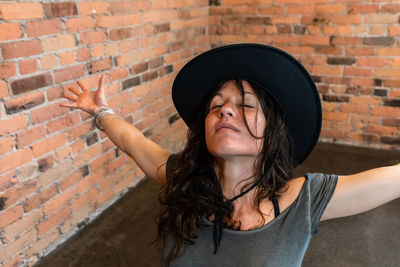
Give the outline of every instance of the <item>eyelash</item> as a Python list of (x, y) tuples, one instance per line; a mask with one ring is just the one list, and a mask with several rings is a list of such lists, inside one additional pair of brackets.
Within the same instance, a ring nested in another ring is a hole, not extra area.
[[(244, 104), (246, 105), (241, 105), (239, 106), (244, 106), (246, 108), (254, 108), (254, 106), (248, 105)], [(223, 106), (221, 105), (214, 105), (216, 106), (212, 106), (211, 109), (211, 110), (215, 110), (213, 109)]]

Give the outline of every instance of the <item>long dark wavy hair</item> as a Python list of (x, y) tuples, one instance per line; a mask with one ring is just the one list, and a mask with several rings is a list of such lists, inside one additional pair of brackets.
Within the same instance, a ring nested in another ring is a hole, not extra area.
[[(204, 218), (213, 218), (222, 207), (224, 216), (223, 224), (224, 228), (240, 230), (240, 222), (232, 220), (233, 204), (222, 197), (219, 182), (215, 177), (215, 173), (211, 164), (213, 157), (206, 148), (205, 133), (205, 119), (208, 113), (210, 102), (223, 84), (223, 82), (210, 96), (208, 102), (199, 113), (199, 117), (187, 132), (187, 143), (185, 147), (180, 153), (173, 155), (169, 162), (167, 172), (167, 180), (160, 193), (159, 198), (162, 208), (158, 218), (158, 242), (163, 244), (168, 236), (173, 245), (166, 259), (168, 264), (183, 252), (184, 245), (194, 244), (196, 237), (196, 230), (205, 227)], [(242, 112), (245, 124), (251, 135), (255, 138), (263, 138), (263, 143), (261, 151), (256, 158), (254, 165), (254, 175), (245, 181), (241, 189), (241, 193), (253, 185), (254, 181), (258, 181), (255, 191), (253, 204), (262, 218), (261, 226), (265, 224), (265, 220), (263, 214), (259, 208), (260, 202), (264, 199), (271, 199), (275, 194), (279, 197), (286, 187), (288, 180), (292, 178), (292, 170), (294, 166), (292, 145), (290, 137), (284, 121), (282, 111), (274, 99), (256, 82), (248, 81), (259, 100), (266, 119), (266, 128), (262, 137), (255, 136), (250, 130), (246, 120), (244, 107), (242, 105)], [(243, 80), (237, 79), (233, 81), (239, 90), (244, 102)], [(265, 174), (269, 171), (269, 175)]]

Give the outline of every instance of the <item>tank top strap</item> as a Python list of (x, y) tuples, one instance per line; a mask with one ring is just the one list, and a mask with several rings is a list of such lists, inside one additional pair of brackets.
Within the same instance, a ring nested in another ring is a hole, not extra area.
[(274, 193), (272, 197), (272, 201), (274, 209), (274, 211), (275, 219), (278, 215), (279, 217), (280, 211), (279, 206), (276, 194)]

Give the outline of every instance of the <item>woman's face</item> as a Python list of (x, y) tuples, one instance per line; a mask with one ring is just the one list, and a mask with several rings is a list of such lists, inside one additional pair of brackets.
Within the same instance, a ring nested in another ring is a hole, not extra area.
[[(210, 103), (209, 112), (205, 120), (205, 135), (207, 148), (211, 155), (222, 158), (226, 158), (238, 156), (253, 157), (257, 156), (261, 150), (263, 139), (253, 137), (251, 133), (257, 137), (262, 137), (266, 126), (266, 120), (258, 98), (248, 82), (243, 81), (244, 94), (244, 101), (240, 92), (233, 81), (227, 81), (221, 88), (213, 98)], [(242, 112), (242, 105), (244, 105), (245, 115), (251, 134), (245, 124)]]

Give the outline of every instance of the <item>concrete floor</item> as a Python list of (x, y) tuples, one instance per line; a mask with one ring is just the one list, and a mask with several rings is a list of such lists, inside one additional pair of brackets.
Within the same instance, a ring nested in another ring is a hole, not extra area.
[[(159, 266), (160, 254), (157, 249), (150, 245), (156, 237), (156, 227), (154, 221), (154, 216), (158, 208), (158, 185), (149, 180), (145, 180), (102, 214), (93, 222), (50, 254), (38, 262), (35, 266), (150, 266)], [(321, 222), (318, 234), (313, 238), (303, 263), (307, 267), (322, 266), (326, 267), (365, 266), (400, 266), (400, 200), (398, 199), (366, 213), (354, 216)], [(320, 143), (306, 161), (296, 171), (296, 176), (308, 172), (318, 172), (342, 174), (349, 174), (376, 167), (398, 163), (400, 158), (400, 151), (381, 150)]]

